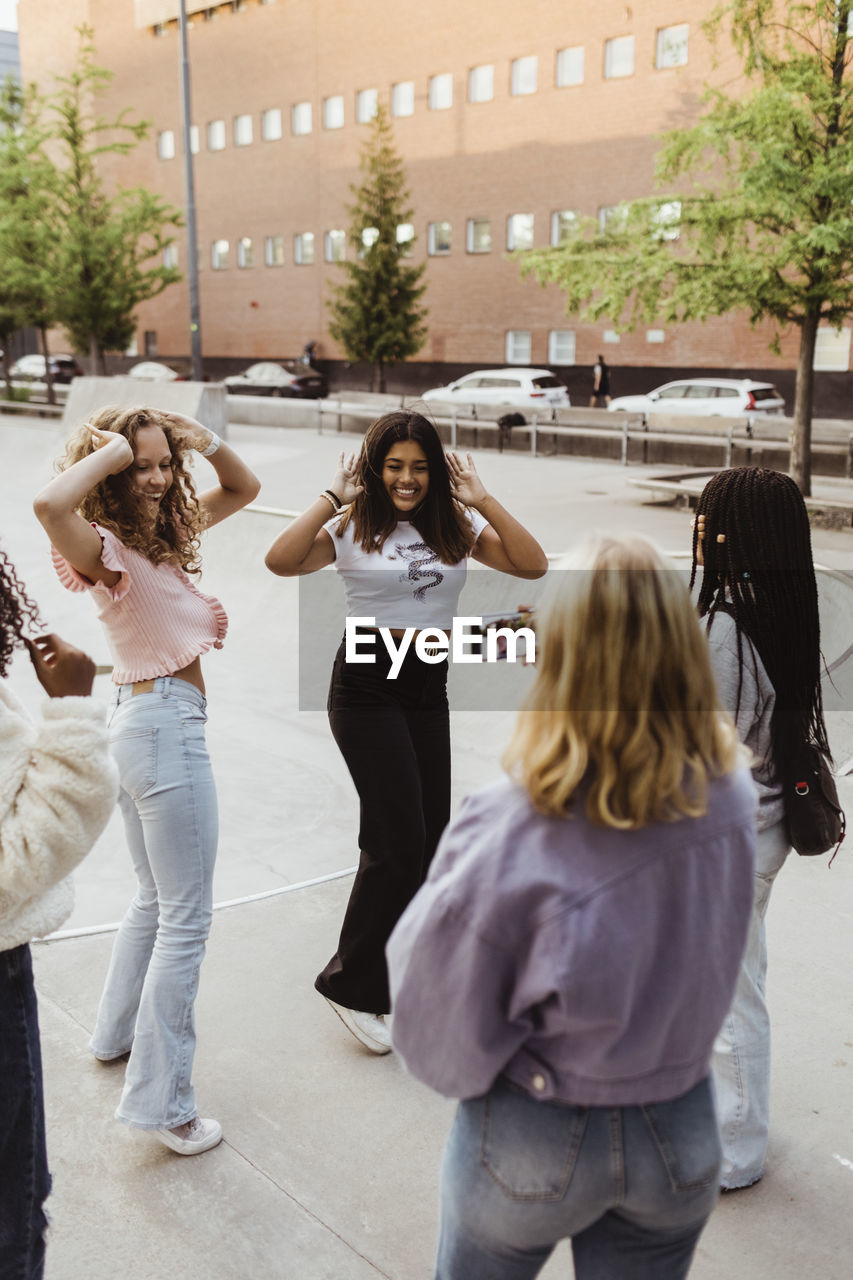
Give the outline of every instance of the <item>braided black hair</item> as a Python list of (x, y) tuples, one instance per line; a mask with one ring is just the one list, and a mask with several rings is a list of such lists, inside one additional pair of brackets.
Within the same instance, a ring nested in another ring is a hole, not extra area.
[(15, 648), (23, 644), (25, 629), (42, 630), (43, 626), (35, 603), (30, 600), (11, 563), (5, 553), (0, 549), (0, 676), (5, 676)]
[(745, 467), (722, 470), (707, 483), (698, 501), (694, 526), (691, 589), (697, 576), (698, 515), (704, 515), (703, 574), (698, 597), (699, 616), (712, 615), (720, 607), (731, 613), (737, 626), (740, 674), (743, 666), (741, 639), (744, 633), (754, 646), (777, 695), (770, 732), (777, 769), (785, 777), (792, 748), (804, 741), (812, 741), (829, 754), (822, 699), (819, 611), (808, 516), (800, 490), (788, 475), (763, 468)]

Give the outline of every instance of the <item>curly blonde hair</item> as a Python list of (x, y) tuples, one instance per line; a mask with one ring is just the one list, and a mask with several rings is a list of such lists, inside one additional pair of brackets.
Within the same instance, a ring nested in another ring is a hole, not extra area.
[(172, 460), (173, 483), (162, 497), (153, 529), (137, 519), (137, 505), (132, 497), (131, 468), (105, 478), (87, 493), (78, 510), (84, 518), (112, 530), (124, 545), (141, 553), (154, 564), (174, 564), (188, 573), (200, 573), (200, 538), (205, 522), (186, 460), (192, 449), (157, 409), (142, 406), (131, 407), (105, 406), (71, 434), (64, 455), (56, 462), (57, 470), (63, 471), (97, 450), (88, 426), (123, 435), (134, 449), (139, 429), (153, 426), (161, 428), (166, 436)]
[(550, 604), (538, 630), (537, 680), (523, 707), (503, 761), (506, 770), (522, 784), (536, 809), (553, 817), (568, 814), (580, 784), (588, 819), (597, 825), (625, 830), (706, 813), (708, 779), (726, 774), (746, 759), (729, 716), (719, 707), (707, 644), (684, 581), (646, 540), (636, 536), (593, 538), (553, 576)]

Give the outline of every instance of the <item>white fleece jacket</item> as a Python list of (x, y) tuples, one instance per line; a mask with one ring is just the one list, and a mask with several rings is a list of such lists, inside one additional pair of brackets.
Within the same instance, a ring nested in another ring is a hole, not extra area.
[(6, 950), (52, 932), (68, 917), (73, 905), (73, 888), (68, 874), (86, 855), (105, 826), (118, 796), (117, 770), (108, 749), (104, 706), (89, 696), (46, 699), (39, 723), (33, 723), (5, 681), (0, 680), (0, 950)]

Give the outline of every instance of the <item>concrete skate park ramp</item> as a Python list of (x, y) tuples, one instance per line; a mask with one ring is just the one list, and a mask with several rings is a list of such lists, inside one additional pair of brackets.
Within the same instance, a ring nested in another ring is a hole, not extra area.
[(183, 414), (197, 419), (222, 436), (227, 432), (228, 413), (226, 392), (223, 384), (194, 382), (150, 382), (128, 377), (81, 377), (72, 381), (61, 423), (66, 433), (86, 420), (91, 414), (108, 405), (125, 406), (145, 405)]

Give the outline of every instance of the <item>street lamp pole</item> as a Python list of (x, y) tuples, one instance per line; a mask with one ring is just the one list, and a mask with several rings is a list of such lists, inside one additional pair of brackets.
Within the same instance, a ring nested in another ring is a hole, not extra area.
[(180, 72), (182, 103), (182, 119), (186, 198), (186, 212), (191, 351), (192, 380), (202, 381), (201, 332), (198, 275), (198, 253), (197, 244), (193, 160), (191, 136), (190, 75), (187, 36), (186, 0), (180, 0), (179, 18), (180, 38)]

